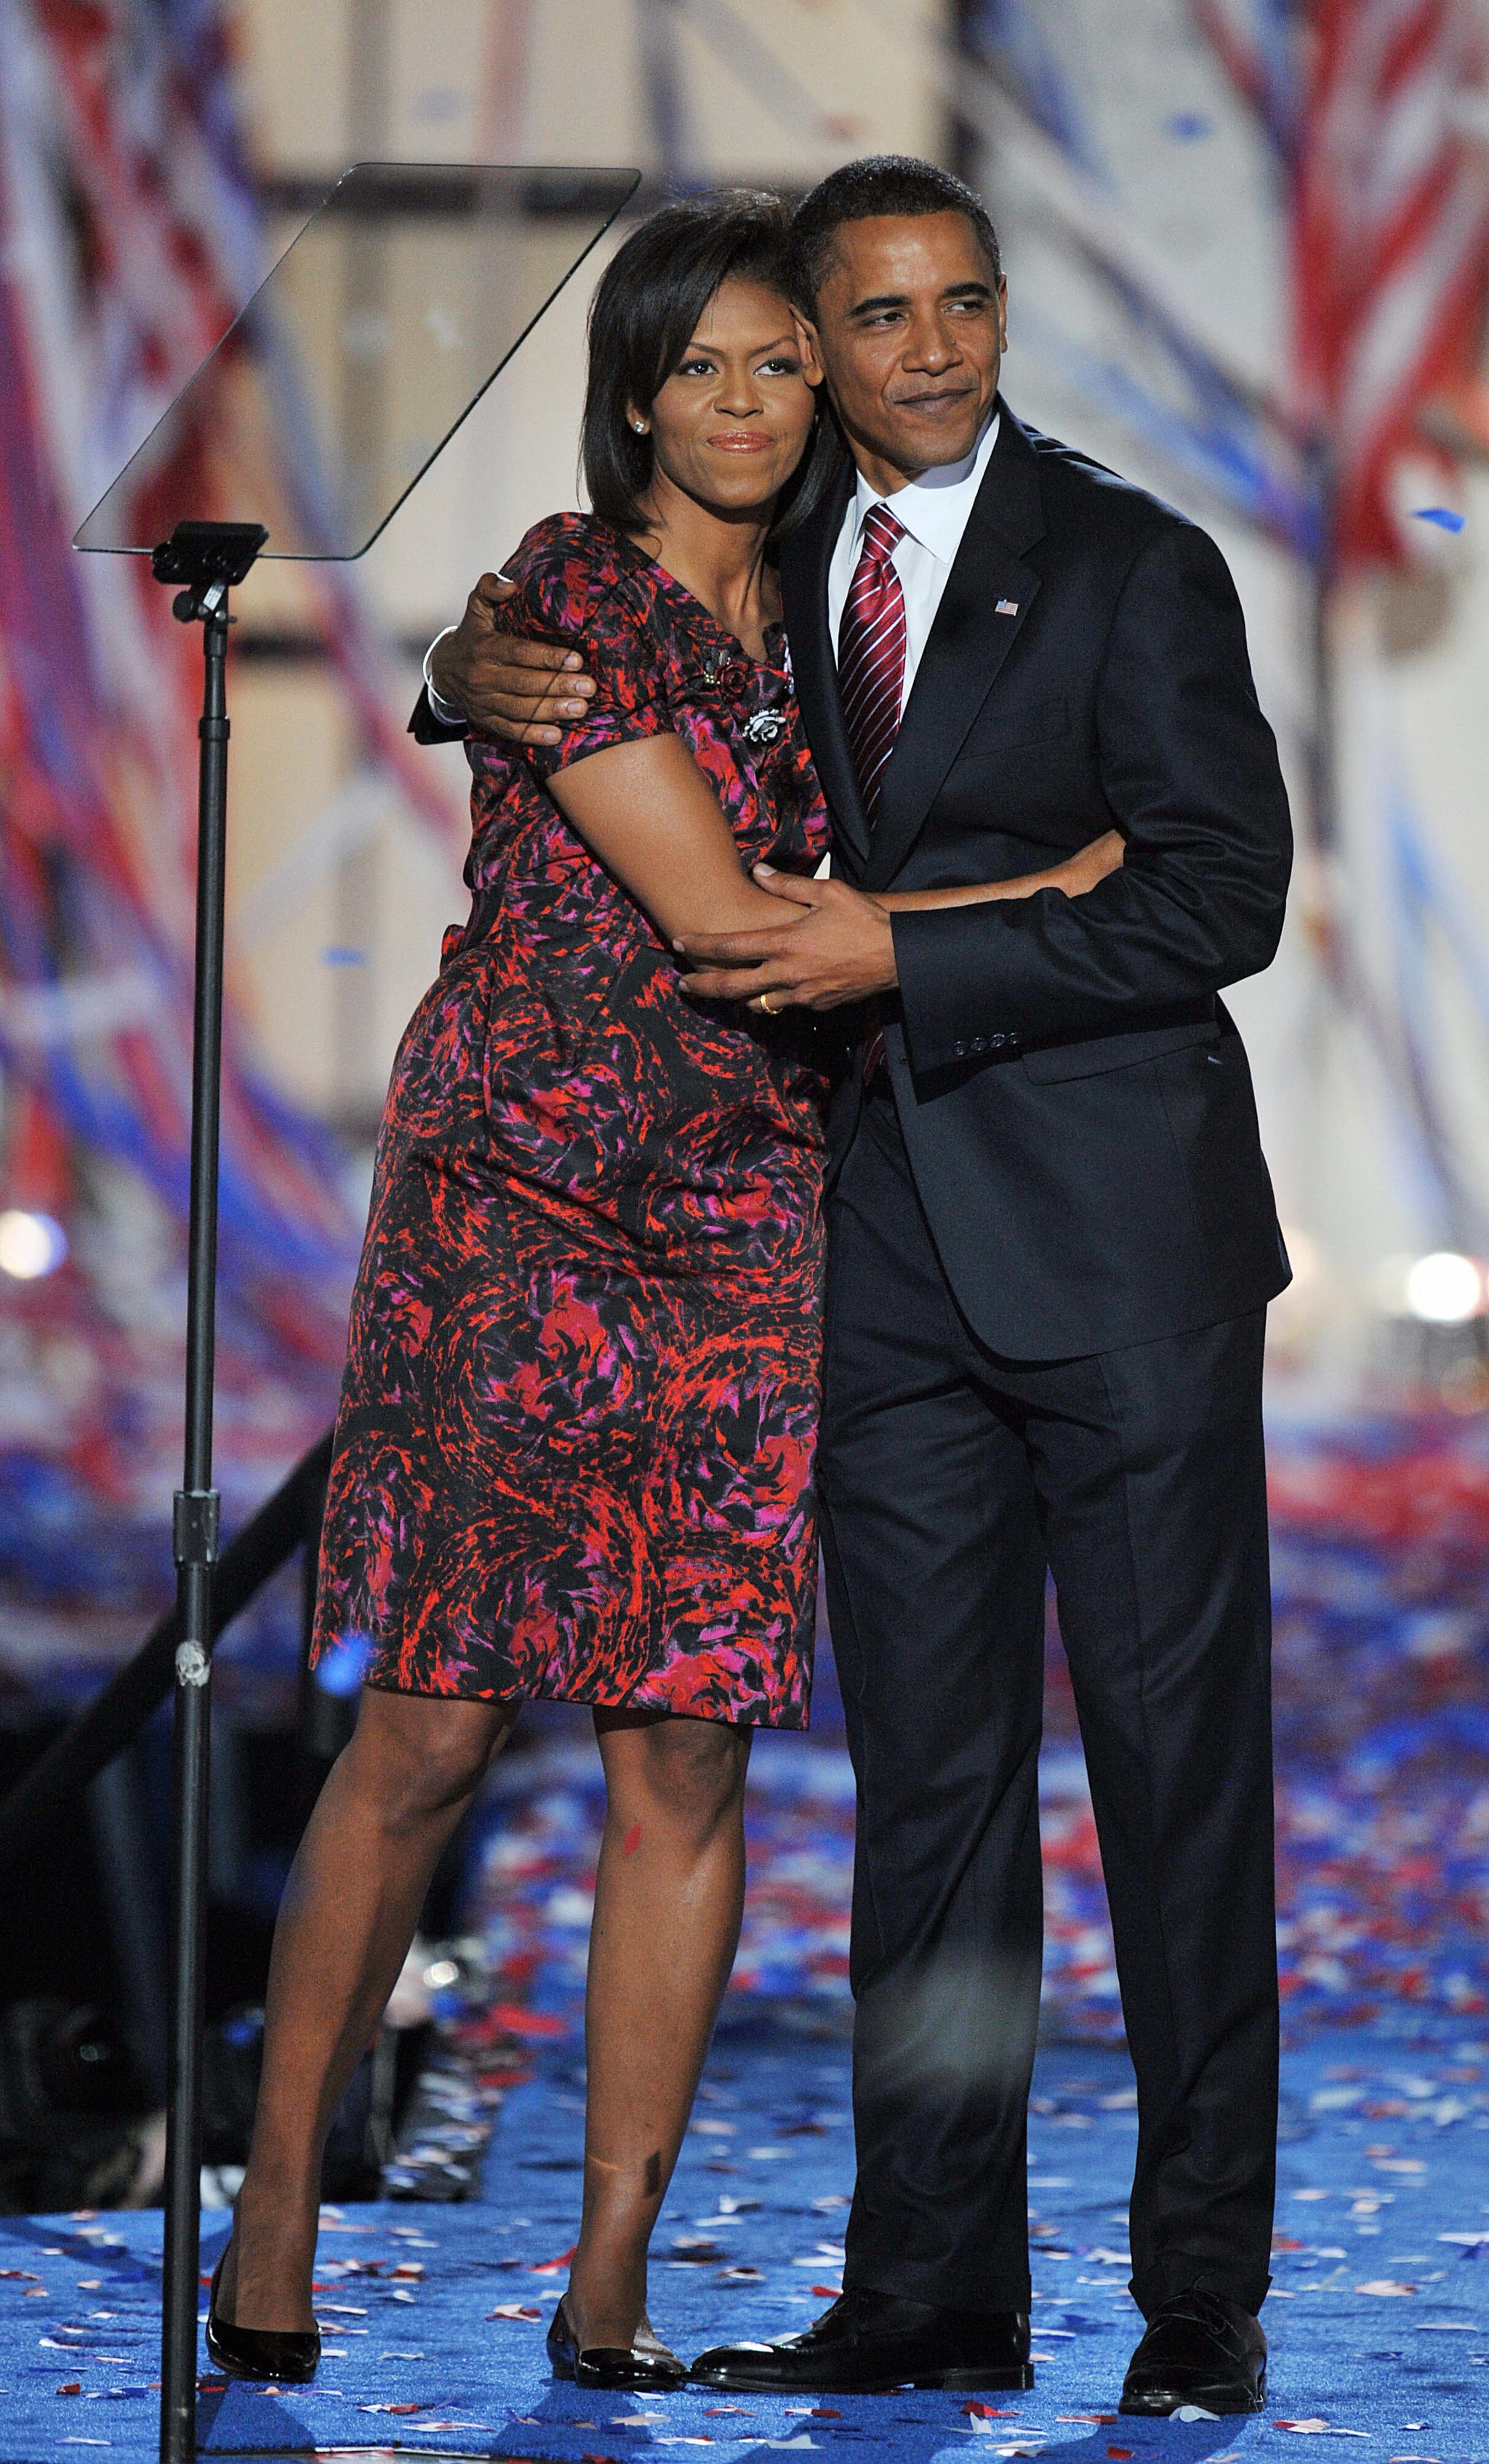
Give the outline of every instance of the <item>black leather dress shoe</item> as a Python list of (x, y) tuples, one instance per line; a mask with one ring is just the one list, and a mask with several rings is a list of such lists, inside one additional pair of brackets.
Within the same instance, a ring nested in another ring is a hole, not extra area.
[(1267, 2341), (1257, 2320), (1237, 2301), (1211, 2292), (1195, 2289), (1167, 2301), (1155, 2311), (1129, 2366), (1119, 2409), (1122, 2414), (1167, 2415), (1187, 2405), (1196, 2405), (1217, 2415), (1258, 2411), (1264, 2405), (1266, 2390)]
[(904, 2385), (972, 2391), (1029, 2390), (1034, 2384), (1027, 2312), (983, 2313), (946, 2309), (869, 2290), (848, 2291), (805, 2332), (767, 2343), (744, 2343), (709, 2349), (693, 2364), (693, 2383), (732, 2391), (833, 2393), (885, 2392)]
[(660, 2343), (645, 2325), (632, 2347), (579, 2347), (565, 2298), (556, 2308), (546, 2338), (546, 2348), (555, 2378), (596, 2388), (663, 2391), (680, 2387), (688, 2377), (686, 2365)]
[(306, 2384), (314, 2378), (321, 2355), (320, 2331), (274, 2331), (254, 2329), (222, 2321), (217, 2310), (219, 2283), (230, 2241), (217, 2260), (211, 2280), (206, 2334), (207, 2352), (214, 2365), (233, 2378), (293, 2384)]

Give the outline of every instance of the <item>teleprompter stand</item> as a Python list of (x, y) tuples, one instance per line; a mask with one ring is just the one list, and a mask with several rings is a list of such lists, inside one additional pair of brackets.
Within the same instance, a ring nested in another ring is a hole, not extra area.
[(162, 2351), (162, 2456), (165, 2464), (187, 2464), (194, 2455), (199, 2275), (205, 1925), (211, 1718), (211, 1586), (219, 1541), (219, 1495), (212, 1484), (213, 1400), (228, 759), (226, 669), (230, 589), (243, 581), (269, 536), (260, 523), (182, 521), (151, 556), (154, 578), (177, 587), (173, 616), (203, 627), (204, 674), (199, 765), (184, 1457), (183, 1485), (173, 1496), (172, 1536), (182, 1637), (175, 1654), (171, 1866), (173, 1879)]
[[(218, 1550), (219, 1499), (212, 1483), (212, 1419), (225, 886), (229, 597), (260, 557), (345, 561), (364, 554), (630, 197), (641, 176), (632, 169), (367, 163), (351, 167), (304, 227), (75, 535), (78, 549), (150, 557), (155, 579), (175, 587), (174, 616), (202, 626), (205, 671), (200, 737), (184, 1472), (172, 1513), (181, 1638), (174, 1661), (172, 1936), (160, 2449), (163, 2464), (193, 2464), (200, 2289), (200, 2153), (212, 1572)], [(391, 315), (395, 264), (411, 225), (418, 226), (418, 291), (402, 324)], [(270, 441), (236, 466), (219, 441), (242, 433)], [(204, 486), (213, 510), (233, 519), (202, 519)], [(417, 384), (407, 383), (407, 358), (417, 357)]]

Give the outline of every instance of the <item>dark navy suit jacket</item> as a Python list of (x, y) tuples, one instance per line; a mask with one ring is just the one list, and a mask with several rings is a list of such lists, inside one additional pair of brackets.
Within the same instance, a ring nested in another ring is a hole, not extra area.
[[(920, 664), (869, 830), (842, 720), (827, 616), (827, 571), (852, 484), (852, 473), (783, 554), (782, 587), (797, 691), (834, 826), (834, 869), (865, 891), (923, 889), (1011, 877), (1050, 866), (1115, 825), (1126, 837), (1125, 867), (1078, 901), (1056, 893), (895, 918), (900, 993), (882, 1006), (889, 1069), (915, 1180), (954, 1293), (979, 1336), (1001, 1355), (1036, 1359), (1091, 1353), (1216, 1322), (1260, 1308), (1289, 1280), (1242, 1043), (1216, 995), (1270, 963), (1280, 933), (1292, 853), (1289, 815), (1273, 736), (1256, 699), (1239, 605), (1224, 559), (1203, 530), (1072, 450), (1023, 426), (1005, 407), (998, 438)], [(846, 1066), (833, 1105), (831, 1147), (839, 1161), (857, 1123), (859, 1071)]]

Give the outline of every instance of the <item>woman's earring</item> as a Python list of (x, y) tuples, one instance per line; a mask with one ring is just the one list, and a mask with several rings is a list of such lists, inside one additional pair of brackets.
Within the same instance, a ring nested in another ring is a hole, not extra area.
[(646, 434), (646, 422), (638, 418), (633, 420), (633, 425), (638, 434)]

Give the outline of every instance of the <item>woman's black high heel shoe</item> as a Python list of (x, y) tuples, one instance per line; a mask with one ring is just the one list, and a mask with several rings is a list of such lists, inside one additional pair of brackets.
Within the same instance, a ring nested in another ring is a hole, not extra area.
[(218, 2287), (230, 2239), (216, 2262), (211, 2280), (206, 2334), (207, 2350), (213, 2365), (229, 2376), (250, 2380), (305, 2384), (314, 2378), (321, 2355), (321, 2332), (257, 2330), (221, 2321), (217, 2309)]
[(546, 2346), (555, 2378), (596, 2388), (663, 2391), (679, 2387), (688, 2377), (687, 2365), (661, 2344), (650, 2346), (579, 2348), (567, 2311), (566, 2295), (557, 2307), (547, 2334)]

